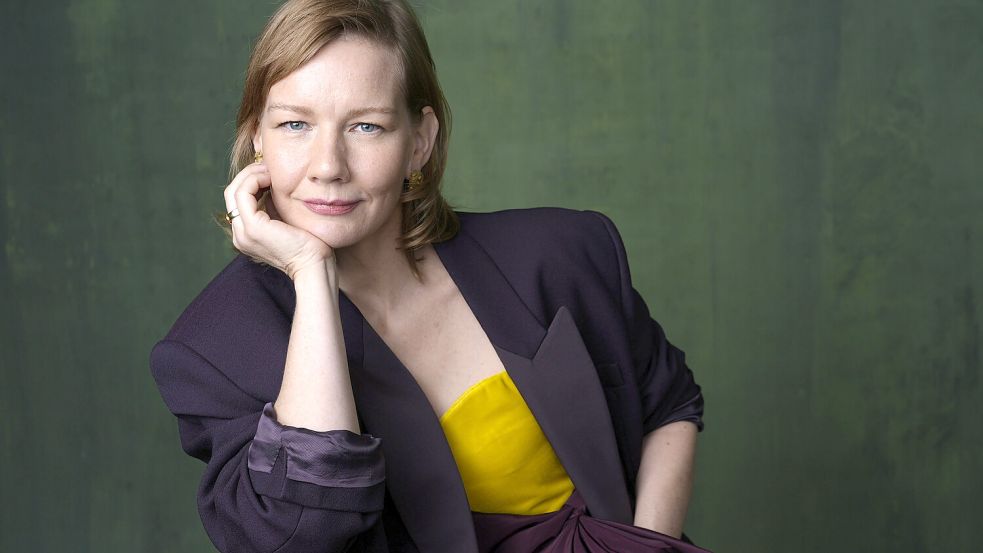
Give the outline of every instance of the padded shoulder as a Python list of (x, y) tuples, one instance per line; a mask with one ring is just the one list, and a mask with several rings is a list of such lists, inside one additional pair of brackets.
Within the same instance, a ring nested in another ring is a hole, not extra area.
[(555, 207), (538, 207), (534, 208), (513, 209), (484, 213), (459, 212), (462, 232), (468, 233), (497, 260), (507, 260), (511, 257), (533, 258), (548, 262), (592, 261), (610, 265), (614, 260), (612, 253), (611, 240), (604, 221), (606, 217), (597, 212)]
[(580, 269), (595, 266), (606, 273), (611, 267), (617, 267), (617, 261), (608, 224), (613, 225), (608, 218), (599, 212), (555, 207), (539, 207), (535, 208), (514, 209), (485, 213), (460, 213), (461, 229), (470, 235), (480, 244), (502, 265), (508, 265), (509, 261), (528, 260), (565, 265), (573, 263)]
[(276, 269), (258, 264), (240, 254), (230, 262), (195, 298), (178, 318), (163, 340), (182, 344), (216, 367), (231, 380), (255, 397), (268, 395), (270, 383), (268, 366), (282, 366), (282, 359), (288, 339), (295, 298), (294, 292), (288, 277)]
[(463, 232), (468, 233), (483, 243), (489, 240), (497, 240), (511, 242), (533, 242), (549, 244), (555, 246), (555, 241), (562, 237), (569, 239), (594, 235), (602, 228), (598, 220), (587, 211), (556, 207), (535, 207), (531, 208), (510, 209), (492, 212), (479, 213), (473, 212), (459, 212)]
[(560, 304), (570, 307), (580, 304), (584, 295), (619, 298), (623, 267), (619, 255), (620, 237), (608, 217), (596, 211), (549, 207), (540, 207), (483, 213), (460, 213), (461, 232), (469, 235), (484, 248), (523, 299), (551, 315)]
[[(192, 346), (203, 330), (226, 326), (229, 322), (242, 320), (241, 315), (250, 314), (254, 319), (257, 315), (256, 310), (275, 309), (288, 306), (280, 305), (292, 291), (288, 278), (277, 270), (254, 262), (243, 255), (237, 255), (223, 270), (219, 272), (189, 304), (166, 335), (166, 339), (182, 342)], [(291, 312), (294, 306), (289, 305)]]

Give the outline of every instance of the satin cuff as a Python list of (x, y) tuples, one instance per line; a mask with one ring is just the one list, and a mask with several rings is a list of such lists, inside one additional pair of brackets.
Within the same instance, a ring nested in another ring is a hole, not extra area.
[(368, 487), (383, 482), (385, 478), (385, 468), (380, 439), (367, 434), (356, 434), (347, 430), (333, 430), (321, 432), (283, 425), (277, 422), (272, 403), (266, 403), (255, 436), (248, 450), (248, 469), (271, 474), (279, 456), (285, 456), (287, 479), (321, 486), (347, 488)]

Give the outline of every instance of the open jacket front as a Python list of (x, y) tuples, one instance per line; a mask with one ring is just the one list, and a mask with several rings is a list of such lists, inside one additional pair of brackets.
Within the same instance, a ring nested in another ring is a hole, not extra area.
[[(190, 305), (151, 354), (151, 368), (167, 406), (178, 418), (183, 450), (207, 463), (199, 490), (199, 511), (207, 533), (221, 551), (408, 551), (471, 553), (477, 548), (466, 493), (436, 414), (414, 379), (347, 297), (340, 292), (341, 315), (352, 385), (364, 436), (278, 427), (262, 412), (279, 392), (295, 300), (293, 283), (281, 272), (237, 256)], [(671, 421), (690, 420), (702, 427), (703, 400), (681, 351), (671, 345), (632, 286), (623, 243), (613, 223), (600, 212), (539, 208), (486, 213), (460, 213), (461, 231), (452, 239), (433, 246), (481, 325), (594, 517), (630, 524), (643, 435)], [(332, 475), (309, 474), (302, 469), (332, 460), (365, 465), (367, 477), (346, 475), (344, 466)], [(337, 448), (346, 439), (365, 457), (344, 457)], [(258, 443), (257, 425), (264, 425), (279, 438)], [(385, 471), (372, 479), (368, 467), (383, 467)]]

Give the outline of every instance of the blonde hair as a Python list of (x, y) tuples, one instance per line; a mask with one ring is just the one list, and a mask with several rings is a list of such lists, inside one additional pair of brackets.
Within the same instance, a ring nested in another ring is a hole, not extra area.
[[(450, 109), (439, 85), (432, 56), (417, 17), (404, 0), (288, 0), (273, 14), (253, 48), (247, 68), (243, 93), (236, 121), (235, 138), (230, 157), (230, 179), (254, 160), (253, 137), (270, 90), (274, 84), (305, 64), (325, 45), (345, 34), (359, 35), (391, 49), (399, 60), (402, 93), (414, 122), (419, 122), (422, 108), (430, 105), (440, 126), (429, 159), (422, 169), (423, 183), (412, 190), (406, 190), (401, 194), (402, 228), (396, 247), (404, 250), (413, 274), (420, 279), (415, 252), (426, 245), (452, 238), (459, 229), (459, 218), (441, 194), (441, 181), (446, 165), (451, 119)], [(231, 230), (222, 213), (220, 222), (231, 239)], [(261, 209), (265, 208), (265, 201), (260, 203)]]

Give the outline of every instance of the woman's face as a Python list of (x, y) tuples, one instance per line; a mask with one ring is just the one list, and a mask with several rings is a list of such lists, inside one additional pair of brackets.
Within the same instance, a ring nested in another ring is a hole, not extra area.
[(306, 230), (334, 248), (343, 248), (374, 237), (377, 246), (386, 246), (400, 234), (400, 197), (403, 179), (427, 162), (437, 129), (437, 122), (431, 107), (424, 108), (422, 119), (416, 124), (412, 121), (401, 92), (397, 57), (388, 49), (362, 37), (350, 36), (337, 39), (326, 45), (307, 63), (272, 86), (254, 138), (254, 148), (263, 155), (272, 180), (271, 195), (276, 210), (284, 222)]

